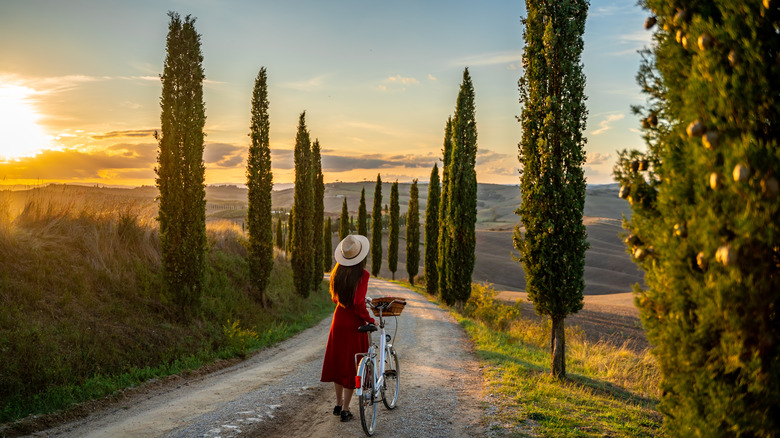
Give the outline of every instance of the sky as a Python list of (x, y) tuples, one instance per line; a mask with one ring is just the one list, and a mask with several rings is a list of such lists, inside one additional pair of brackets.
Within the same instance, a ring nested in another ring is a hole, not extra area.
[[(446, 119), (452, 115), (466, 66), (474, 82), (478, 139), (477, 178), (480, 183), (518, 184), (517, 146), (523, 132), (516, 118), (522, 111), (516, 82), (522, 75), (524, 1), (447, 1), (191, 0), (0, 0), (0, 187), (19, 188), (55, 182), (117, 186), (153, 185), (158, 147), (152, 135), (160, 124), (161, 75), (170, 10), (195, 17), (202, 44), (206, 114), (206, 184), (244, 184), (253, 83), (261, 67), (267, 68), (273, 176), (277, 185), (294, 181), (292, 153), (299, 115), (305, 110), (308, 130), (322, 145), (325, 182), (375, 180), (378, 173), (384, 181), (428, 181), (434, 163), (440, 163)], [(647, 12), (627, 1), (591, 0), (585, 34), (584, 65), (588, 113), (585, 175), (589, 184), (612, 183), (611, 171), (620, 149), (643, 148), (638, 118), (630, 113), (630, 106), (645, 102), (635, 81), (640, 59), (636, 51), (650, 44), (651, 32), (642, 28)]]

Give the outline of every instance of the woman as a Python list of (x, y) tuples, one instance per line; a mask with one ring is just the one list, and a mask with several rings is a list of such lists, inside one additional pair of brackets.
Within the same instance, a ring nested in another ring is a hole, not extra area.
[(368, 313), (365, 303), (365, 299), (370, 274), (362, 268), (369, 250), (369, 240), (361, 235), (349, 235), (340, 242), (335, 251), (336, 265), (330, 275), (330, 291), (333, 302), (337, 304), (332, 322), (324, 359), (321, 377), (321, 382), (334, 382), (336, 397), (336, 405), (333, 410), (333, 415), (339, 415), (342, 422), (349, 421), (352, 417), (349, 406), (355, 387), (356, 368), (355, 363), (355, 354), (367, 352), (369, 345), (368, 335), (357, 331), (359, 326), (376, 322)]

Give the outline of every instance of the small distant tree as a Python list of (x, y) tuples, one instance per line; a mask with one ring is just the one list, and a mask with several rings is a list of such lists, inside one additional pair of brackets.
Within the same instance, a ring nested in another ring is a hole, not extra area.
[(276, 232), (276, 238), (275, 245), (278, 249), (283, 250), (284, 250), (284, 239), (283, 226), (281, 216), (279, 216), (277, 221)]
[(446, 122), (443, 146), (443, 152), (442, 182), (441, 197), (439, 207), (438, 253), (437, 258), (438, 284), (438, 291), (443, 297), (449, 288), (449, 283), (447, 277), (449, 259), (446, 251), (448, 247), (449, 236), (448, 231), (450, 220), (449, 214), (450, 192), (450, 165), (452, 153), (452, 120), (450, 116)]
[(520, 120), (524, 129), (518, 156), (521, 168), (521, 205), (517, 210), (524, 228), (516, 226), (513, 241), (520, 254), (526, 280), (528, 296), (538, 314), (549, 315), (552, 321), (550, 345), (552, 359), (551, 370), (553, 377), (566, 377), (564, 320), (568, 314), (578, 312), (583, 306), (585, 252), (588, 246), (586, 230), (582, 220), (586, 185), (582, 167), (585, 161), (583, 132), (587, 114), (584, 91), (585, 81), (581, 59), (584, 29), (588, 6), (587, 0), (573, 0), (563, 3), (526, 2), (528, 16), (523, 21), (526, 46), (523, 56), (524, 74), (519, 83), (520, 97), (523, 107)]
[(439, 205), (441, 197), (438, 168), (437, 164), (435, 163), (431, 173), (429, 185), (425, 216), (425, 259), (424, 263), (426, 286), (427, 293), (433, 295), (438, 294), (438, 246), (439, 224)]
[(367, 207), (365, 197), (365, 187), (363, 187), (361, 191), (361, 195), (358, 213), (357, 233), (366, 237), (368, 237), (368, 228), (367, 211)]
[(293, 226), (291, 248), (291, 257), (294, 281), (297, 292), (303, 297), (308, 297), (313, 285), (314, 267), (314, 251), (312, 251), (313, 235), (314, 195), (314, 177), (310, 136), (305, 123), (305, 111), (300, 116), (294, 152), (295, 176), (295, 183), (293, 207)]
[(780, 182), (780, 35), (780, 4), (774, 0), (760, 2), (718, 1), (675, 2), (667, 0), (647, 0), (639, 3), (650, 12), (646, 27), (655, 29), (651, 49), (643, 51), (637, 79), (647, 99), (645, 106), (633, 108), (641, 120), (646, 149), (621, 152), (613, 173), (621, 185), (620, 195), (630, 203), (631, 216), (624, 219), (627, 249), (638, 266), (645, 271), (644, 286), (634, 285), (635, 300), (661, 374), (659, 411), (664, 415), (664, 426), (669, 436), (742, 437), (780, 437)]
[(372, 216), (372, 240), (371, 255), (372, 265), (371, 272), (375, 277), (380, 273), (382, 258), (382, 209), (382, 184), (381, 177), (378, 173), (374, 194)]
[(331, 236), (332, 222), (330, 217), (328, 217), (323, 229), (323, 262), (324, 260), (323, 269), (324, 272), (330, 272), (332, 268), (333, 264), (332, 260), (333, 256), (332, 240)]
[(349, 229), (349, 217), (348, 210), (347, 199), (348, 198), (344, 197), (340, 219), (339, 239), (342, 240), (348, 235), (350, 234)]
[(390, 220), (388, 250), (388, 267), (392, 274), (392, 278), (394, 281), (394, 276), (397, 269), (399, 237), (399, 204), (398, 181), (396, 180), (391, 186)]
[(323, 229), (324, 217), (324, 195), (325, 191), (324, 180), (321, 163), (321, 148), (317, 138), (312, 145), (312, 162), (314, 174), (314, 199), (313, 234), (313, 244), (312, 248), (315, 254), (314, 263), (314, 279), (313, 290), (316, 291), (320, 288), (324, 277), (324, 265), (322, 240), (319, 237), (319, 230)]
[(414, 286), (414, 278), (417, 274), (419, 270), (420, 252), (419, 247), (420, 235), (419, 212), (419, 199), (418, 180), (414, 179), (410, 189), (410, 196), (406, 218), (406, 267), (410, 284)]
[(187, 16), (183, 22), (177, 13), (169, 12), (170, 20), (166, 46), (166, 55), (162, 77), (161, 120), (161, 132), (157, 137), (159, 149), (156, 184), (159, 190), (159, 208), (157, 217), (160, 227), (163, 275), (168, 291), (173, 294), (173, 300), (179, 307), (182, 318), (186, 319), (199, 304), (203, 292), (207, 245), (205, 218), (205, 166), (203, 160), (204, 143), (205, 107), (203, 99), (203, 86), (204, 76), (200, 38), (194, 27), (195, 19)]
[[(260, 302), (266, 307), (267, 301), (265, 292), (273, 265), (273, 248), (271, 191), (273, 187), (273, 178), (271, 168), (271, 157), (269, 139), (270, 123), (268, 113), (269, 105), (267, 91), (267, 79), (266, 70), (263, 66), (256, 77), (252, 100), (250, 134), (251, 142), (248, 154), (246, 171), (248, 194), (247, 223), (249, 244), (248, 249), (248, 260), (252, 283), (258, 294)], [(279, 230), (282, 224), (278, 222)]]

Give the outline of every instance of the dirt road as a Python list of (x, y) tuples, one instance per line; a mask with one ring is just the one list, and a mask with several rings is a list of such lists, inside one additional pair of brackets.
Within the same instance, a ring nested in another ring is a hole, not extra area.
[[(115, 437), (156, 436), (175, 437), (296, 436), (321, 437), (362, 436), (356, 398), (352, 400), (351, 409), (355, 417), (351, 422), (341, 423), (331, 413), (335, 400), (333, 385), (319, 382), (321, 366), (330, 323), (328, 318), (320, 324), (274, 347), (262, 351), (245, 361), (212, 374), (183, 382), (176, 387), (162, 387), (149, 393), (128, 398), (107, 409), (75, 422), (36, 434), (36, 436)], [(466, 335), (450, 315), (422, 297), (400, 286), (371, 278), (368, 295), (374, 297), (392, 295), (406, 298), (408, 303), (402, 315), (397, 318), (398, 330), (393, 342), (399, 356), (401, 386), (397, 408), (390, 412), (380, 405), (375, 436), (454, 437), (485, 436), (485, 428), (481, 424), (483, 392), (481, 371)], [(392, 335), (397, 322), (391, 317), (388, 327)]]

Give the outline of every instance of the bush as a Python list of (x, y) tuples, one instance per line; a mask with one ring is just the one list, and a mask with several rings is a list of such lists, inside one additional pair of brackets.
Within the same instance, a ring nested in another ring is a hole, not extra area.
[(493, 329), (504, 331), (515, 321), (519, 318), (521, 300), (517, 300), (514, 305), (508, 305), (495, 299), (497, 292), (488, 284), (482, 284), (472, 283), (471, 294), (462, 311), (463, 316), (481, 321)]

